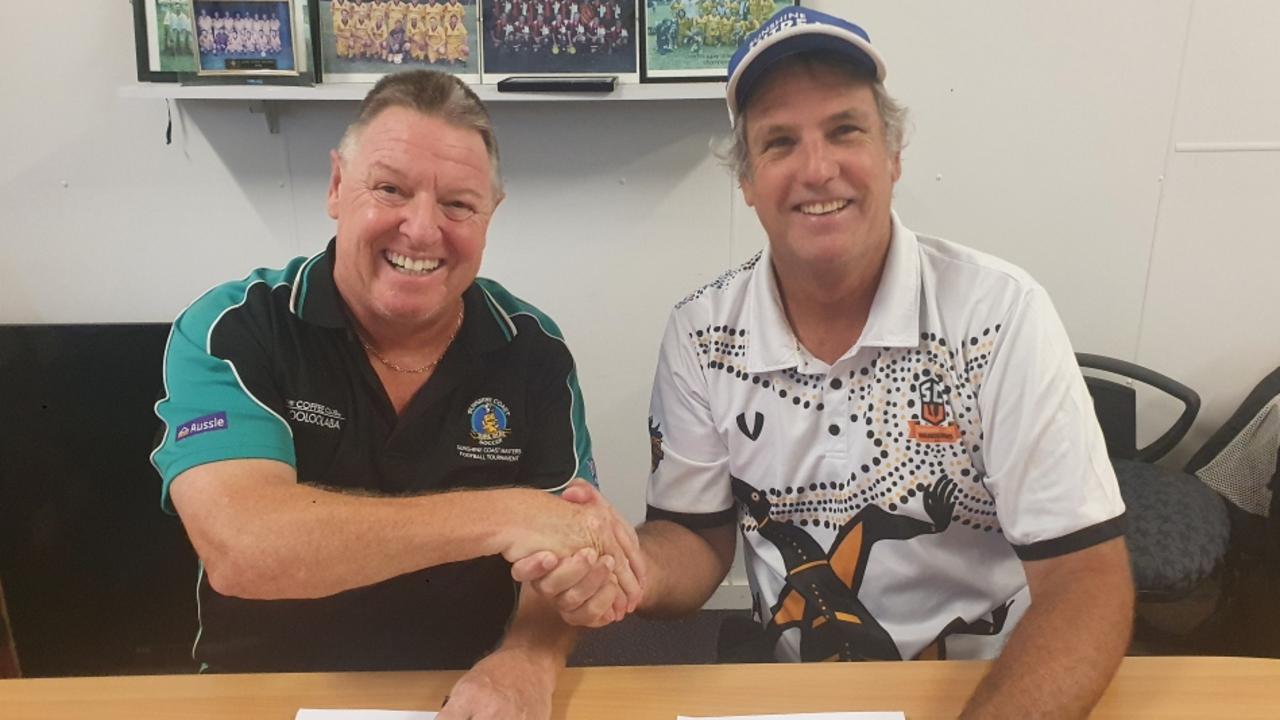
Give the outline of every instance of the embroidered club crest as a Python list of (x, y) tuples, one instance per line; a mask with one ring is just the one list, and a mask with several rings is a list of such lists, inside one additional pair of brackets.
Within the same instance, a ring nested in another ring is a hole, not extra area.
[(511, 431), (509, 426), (510, 418), (510, 412), (507, 406), (498, 399), (486, 397), (478, 399), (469, 406), (468, 413), (472, 439), (481, 445), (490, 446), (501, 444)]

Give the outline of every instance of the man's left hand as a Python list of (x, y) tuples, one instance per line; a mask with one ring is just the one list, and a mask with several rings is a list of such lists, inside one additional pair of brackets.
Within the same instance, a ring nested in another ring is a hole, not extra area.
[(546, 658), (522, 649), (499, 649), (479, 662), (456, 682), (450, 693), (447, 703), (438, 714), (438, 720), (549, 720), (551, 711), (551, 699), (558, 667)]

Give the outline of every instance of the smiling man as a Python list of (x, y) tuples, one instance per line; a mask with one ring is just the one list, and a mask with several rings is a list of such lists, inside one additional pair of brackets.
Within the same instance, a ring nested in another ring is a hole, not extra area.
[(337, 235), (324, 252), (217, 287), (196, 300), (175, 322), (164, 360), (166, 395), (156, 406), (165, 430), (153, 460), (164, 481), (162, 505), (179, 514), (201, 560), (198, 594), (200, 628), (192, 654), (210, 672), (474, 668), (459, 681), (442, 719), (547, 717), (555, 675), (571, 645), (571, 631), (537, 593), (519, 593), (508, 563), (540, 551), (626, 589), (608, 612), (621, 615), (638, 601), (643, 574), (634, 533), (595, 492), (592, 453), (572, 357), (552, 320), (493, 281), (477, 278), (490, 220), (502, 197), (497, 145), (484, 106), (466, 86), (448, 74), (421, 71), (386, 77), (373, 88), (333, 155), (327, 209), (337, 223)]
[[(657, 616), (691, 612), (705, 603), (732, 565), (737, 531), (742, 534), (757, 620), (756, 658), (809, 661), (1000, 657), (969, 703), (968, 717), (1083, 717), (1098, 699), (1128, 645), (1133, 595), (1122, 532), (1123, 505), (1069, 340), (1043, 289), (1023, 271), (990, 256), (908, 230), (890, 209), (901, 170), (904, 112), (884, 88), (885, 64), (861, 27), (812, 10), (788, 7), (745, 41), (730, 63), (727, 92), (734, 133), (730, 154), (742, 192), (769, 237), (764, 252), (681, 301), (672, 312), (660, 353), (648, 423), (652, 450), (648, 522), (639, 529), (649, 573), (639, 611)], [(519, 562), (515, 574), (551, 596), (567, 621), (596, 626), (613, 616), (593, 611), (617, 593), (600, 572)]]

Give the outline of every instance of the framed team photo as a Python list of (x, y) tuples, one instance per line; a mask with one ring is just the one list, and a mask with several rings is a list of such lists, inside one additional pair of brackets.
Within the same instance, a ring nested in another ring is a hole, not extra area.
[(319, 0), (320, 40), (323, 71), (326, 82), (373, 82), (384, 75), (406, 69), (423, 68), (451, 72), (467, 82), (480, 82), (480, 14), (477, 0)]
[(244, 77), (298, 76), (305, 67), (306, 45), (302, 29), (306, 27), (305, 8), (293, 0), (191, 0), (191, 10), (196, 30), (196, 74), (202, 76)]
[(741, 42), (779, 10), (800, 4), (798, 0), (645, 0), (644, 28), (641, 38), (644, 82), (697, 80), (724, 81), (729, 61)]
[(623, 82), (638, 81), (637, 13), (635, 0), (483, 0), (483, 81), (488, 84), (512, 76), (613, 75)]

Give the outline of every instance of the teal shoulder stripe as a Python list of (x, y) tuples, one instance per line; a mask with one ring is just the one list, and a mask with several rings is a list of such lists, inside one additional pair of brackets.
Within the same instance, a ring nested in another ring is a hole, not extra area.
[[(548, 316), (536, 307), (512, 294), (497, 282), (484, 278), (477, 278), (476, 282), (485, 293), (492, 306), (498, 312), (507, 317), (524, 314), (534, 318), (542, 329), (545, 334), (564, 343), (563, 334), (557, 324)], [(515, 333), (514, 326), (510, 332)]]
[(503, 305), (513, 306), (520, 301), (512, 295), (502, 286), (494, 281), (483, 278), (476, 278), (476, 283), (481, 289), (484, 294), (490, 313), (501, 329), (507, 341), (512, 340), (516, 334), (516, 329)]
[(294, 277), (290, 300), (290, 311), (297, 315), (301, 315), (299, 311), (305, 304), (309, 287), (309, 272), (311, 268), (319, 259), (325, 255), (325, 251), (321, 251), (311, 257), (301, 264)]
[[(592, 453), (591, 441), (585, 418), (585, 407), (576, 372), (576, 363), (571, 362), (570, 371), (565, 381), (571, 399), (570, 420), (573, 436), (575, 460), (575, 476), (589, 480), (598, 486)], [(493, 308), (507, 317), (528, 316), (534, 319), (545, 335), (558, 341), (570, 352), (561, 330), (551, 318), (536, 307), (513, 295), (496, 281), (477, 277), (476, 282), (485, 293)]]
[[(293, 283), (306, 259), (297, 258), (281, 269), (257, 269), (240, 281), (221, 284), (202, 295), (179, 315), (171, 329), (162, 366), (164, 394), (153, 409), (163, 425), (163, 436), (150, 459), (162, 478), (162, 507), (169, 512), (174, 511), (168, 497), (168, 487), (176, 476), (196, 465), (230, 458), (269, 458), (295, 465), (291, 428), (283, 418), (251, 393), (241, 379), (241, 372), (232, 360), (216, 357), (209, 346), (215, 328), (229, 312), (244, 304), (252, 287), (262, 284), (272, 288)], [(214, 432), (190, 432), (178, 438), (182, 425), (221, 416), (220, 424)]]

